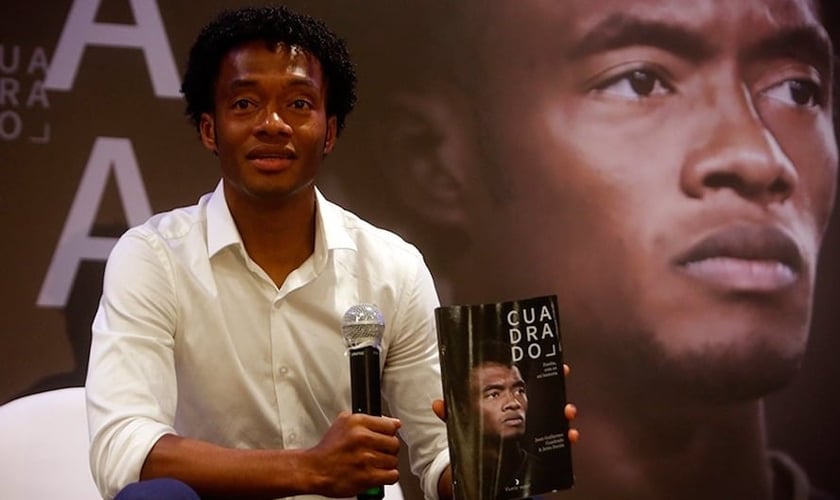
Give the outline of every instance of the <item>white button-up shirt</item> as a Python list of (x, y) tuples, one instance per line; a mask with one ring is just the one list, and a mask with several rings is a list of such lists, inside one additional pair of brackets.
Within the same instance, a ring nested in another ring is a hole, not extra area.
[(437, 498), (437, 481), (448, 461), (445, 427), (431, 412), (431, 400), (441, 397), (440, 374), (434, 330), (434, 308), (439, 304), (430, 273), (417, 249), (390, 232), (378, 229), (317, 195), (315, 252), (277, 288), (267, 274), (248, 256), (228, 208), (220, 182), (214, 193), (203, 196), (197, 205), (160, 214), (125, 233), (113, 249), (106, 268), (102, 299), (92, 327), (92, 344), (87, 383), (92, 473), (102, 494), (110, 499), (125, 485), (138, 480), (143, 461), (157, 440), (168, 432), (235, 448), (308, 448), (316, 445), (340, 411), (351, 410), (349, 364), (340, 327), (345, 310), (358, 303), (375, 303), (382, 311), (386, 323), (381, 352), (382, 395), (392, 414), (402, 420), (401, 435), (408, 445), (413, 471), (419, 475), (426, 497)]

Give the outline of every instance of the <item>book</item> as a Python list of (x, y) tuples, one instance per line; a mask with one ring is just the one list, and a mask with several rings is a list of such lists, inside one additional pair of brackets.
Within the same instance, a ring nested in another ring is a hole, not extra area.
[(497, 303), (443, 306), (435, 310), (439, 352), (441, 361), (443, 390), (447, 411), (447, 427), (455, 497), (459, 500), (518, 499), (570, 488), (574, 482), (570, 445), (568, 439), (569, 423), (565, 416), (566, 395), (563, 355), (556, 296), (551, 295)]

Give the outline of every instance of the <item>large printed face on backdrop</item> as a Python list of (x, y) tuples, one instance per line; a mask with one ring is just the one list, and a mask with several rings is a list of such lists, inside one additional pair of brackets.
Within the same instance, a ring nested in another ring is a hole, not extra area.
[(489, 235), (488, 248), (506, 262), (496, 262), (492, 276), (507, 295), (559, 292), (561, 316), (570, 344), (597, 354), (602, 373), (631, 374), (649, 370), (659, 385), (677, 382), (681, 394), (695, 390), (725, 398), (753, 397), (781, 384), (797, 368), (806, 344), (818, 249), (834, 199), (837, 159), (831, 111), (831, 58), (828, 38), (808, 1), (785, 0), (632, 0), (571, 0), (563, 2), (532, 0), (493, 5), (483, 23), (484, 46), (488, 47), (479, 91), (481, 124), (489, 146), (487, 175), (497, 176), (504, 198), (483, 226), (506, 232)]
[(203, 114), (200, 126), (201, 137), (205, 147), (218, 154), (225, 183), (225, 191), (228, 202), (234, 208), (236, 204), (281, 200), (311, 186), (324, 155), (331, 151), (336, 135), (336, 119), (326, 117), (326, 83), (319, 61), (305, 50), (284, 44), (269, 46), (262, 42), (249, 42), (233, 49), (222, 60), (215, 88), (215, 112)]

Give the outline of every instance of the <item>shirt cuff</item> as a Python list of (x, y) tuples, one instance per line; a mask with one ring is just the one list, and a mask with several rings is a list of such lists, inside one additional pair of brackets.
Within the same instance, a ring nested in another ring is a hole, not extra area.
[(438, 493), (438, 486), (441, 475), (449, 464), (450, 460), (448, 449), (444, 449), (439, 453), (428, 467), (424, 478), (422, 486), (424, 490), (426, 498), (434, 500), (439, 500)]

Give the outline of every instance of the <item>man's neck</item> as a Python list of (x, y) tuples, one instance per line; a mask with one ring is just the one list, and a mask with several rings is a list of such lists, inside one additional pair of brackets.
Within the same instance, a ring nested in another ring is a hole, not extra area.
[[(586, 412), (585, 441), (573, 449), (577, 485), (569, 499), (581, 498), (622, 499), (626, 498), (663, 499), (675, 498), (686, 499), (733, 498), (770, 499), (772, 493), (760, 401), (754, 401), (727, 406), (709, 406), (702, 412), (684, 412), (659, 405), (657, 411), (647, 413), (630, 409), (591, 407), (582, 398), (578, 403)], [(591, 471), (592, 477), (581, 476)]]
[(522, 456), (522, 447), (519, 439), (512, 439), (502, 440), (486, 437), (483, 448), (483, 458), (486, 464), (497, 464), (499, 468), (503, 469), (508, 467), (512, 464), (521, 462)]
[(282, 285), (288, 275), (314, 253), (316, 212), (315, 189), (311, 187), (279, 201), (268, 203), (228, 203), (233, 218), (248, 254), (271, 278), (278, 288)]

